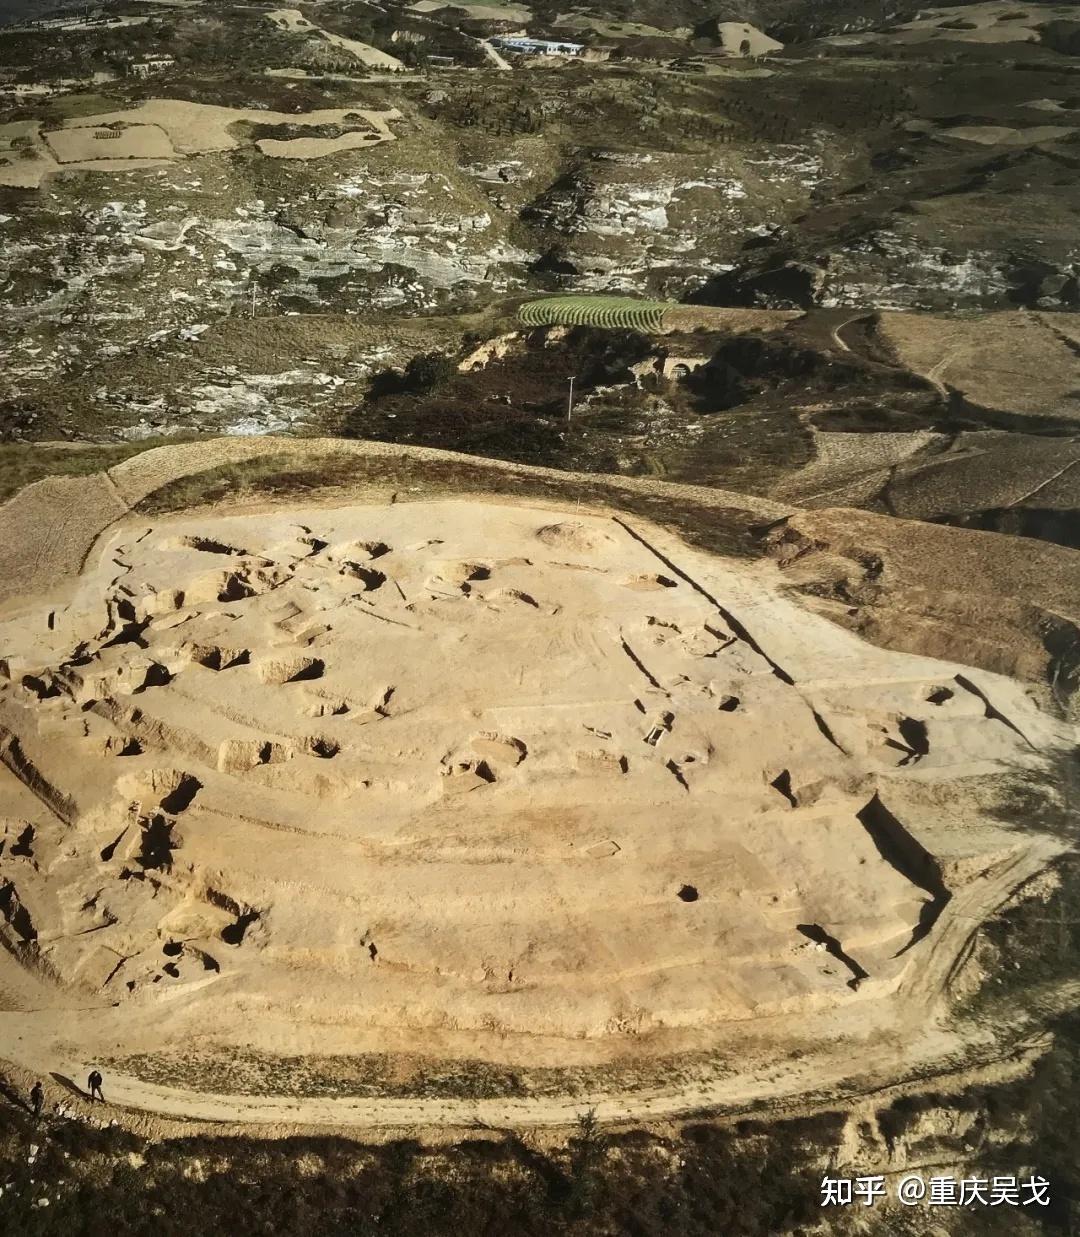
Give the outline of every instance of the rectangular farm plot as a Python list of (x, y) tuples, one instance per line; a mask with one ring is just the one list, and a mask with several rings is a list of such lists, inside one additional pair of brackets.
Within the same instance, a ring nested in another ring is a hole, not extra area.
[(260, 152), (269, 157), (287, 159), (316, 159), (345, 151), (382, 143), (386, 139), (371, 131), (354, 131), (335, 137), (299, 137), (287, 140), (267, 139), (258, 140), (256, 144)]
[(58, 163), (70, 163), (122, 159), (174, 158), (176, 153), (167, 134), (158, 125), (129, 125), (120, 127), (73, 127), (47, 132), (43, 135)]

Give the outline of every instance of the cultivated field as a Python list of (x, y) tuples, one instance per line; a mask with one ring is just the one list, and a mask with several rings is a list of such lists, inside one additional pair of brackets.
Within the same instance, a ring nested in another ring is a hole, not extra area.
[(113, 128), (96, 128), (82, 127), (57, 130), (45, 134), (45, 139), (58, 162), (65, 163), (133, 158), (146, 159), (166, 159), (175, 157), (175, 152), (165, 132), (158, 125), (135, 125)]
[(329, 44), (346, 52), (368, 67), (392, 71), (403, 71), (406, 67), (400, 60), (368, 44), (337, 34), (326, 31), (312, 23), (296, 9), (278, 9), (267, 13), (266, 18), (288, 33), (309, 35), (320, 38)]
[(221, 106), (171, 99), (147, 99), (133, 108), (69, 117), (61, 128), (42, 131), (40, 123), (24, 122), (3, 127), (19, 147), (0, 151), (0, 186), (37, 188), (47, 175), (60, 169), (104, 172), (128, 170), (133, 167), (157, 166), (183, 157), (237, 149), (245, 144), (235, 131), (237, 124), (301, 127), (339, 126), (349, 131), (334, 138), (302, 137), (288, 140), (262, 139), (254, 143), (260, 152), (272, 158), (315, 159), (396, 139), (388, 122), (401, 118), (397, 109), (371, 110), (360, 104), (295, 113)]
[(555, 325), (573, 325), (630, 329), (653, 333), (662, 332), (665, 312), (672, 306), (664, 302), (644, 300), (614, 296), (560, 296), (526, 303), (518, 310), (521, 323), (528, 326)]
[(658, 335), (672, 332), (715, 331), (745, 332), (774, 330), (799, 317), (799, 311), (746, 308), (724, 308), (684, 304), (620, 296), (583, 295), (549, 297), (520, 305), (517, 319), (525, 326), (562, 325), (631, 330)]

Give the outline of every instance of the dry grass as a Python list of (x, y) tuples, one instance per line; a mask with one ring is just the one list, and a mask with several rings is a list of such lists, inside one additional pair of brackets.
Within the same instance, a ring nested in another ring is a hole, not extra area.
[[(502, 1131), (482, 1131), (449, 1146), (425, 1146), (410, 1136), (369, 1147), (329, 1134), (265, 1140), (196, 1133), (155, 1142), (117, 1129), (94, 1129), (78, 1121), (49, 1121), (45, 1130), (12, 1104), (0, 1110), (0, 1160), (6, 1168), (0, 1232), (33, 1235), (118, 1233), (164, 1237), (215, 1232), (348, 1234), (352, 1237), (412, 1237), (416, 1234), (537, 1237), (571, 1234), (589, 1237), (631, 1232), (643, 1237), (781, 1233), (817, 1220), (820, 1161), (837, 1146), (844, 1122), (836, 1114), (772, 1124), (744, 1121), (737, 1130), (697, 1123), (669, 1136), (645, 1133), (608, 1134), (585, 1112), (564, 1143), (543, 1149)], [(40, 1145), (34, 1164), (26, 1164), (29, 1141)]]
[(581, 503), (644, 517), (675, 529), (689, 543), (716, 553), (752, 558), (761, 554), (755, 529), (765, 522), (760, 513), (720, 506), (703, 506), (680, 494), (620, 487), (617, 479), (598, 476), (595, 481), (570, 474), (564, 478), (491, 468), (484, 459), (431, 460), (412, 457), (329, 453), (302, 457), (286, 452), (240, 461), (182, 477), (159, 488), (134, 507), (148, 516), (208, 505), (303, 498), (309, 501), (355, 500), (367, 491), (385, 501), (431, 500), (442, 495), (511, 495), (520, 502), (528, 499), (567, 504)]
[(189, 1050), (181, 1054), (155, 1053), (113, 1058), (103, 1064), (108, 1068), (150, 1084), (216, 1094), (310, 1098), (371, 1097), (438, 1100), (531, 1097), (538, 1099), (572, 1096), (584, 1098), (617, 1087), (633, 1092), (648, 1091), (680, 1083), (686, 1085), (731, 1073), (731, 1067), (718, 1053), (689, 1053), (643, 1061), (631, 1071), (623, 1064), (556, 1067), (514, 1067), (477, 1059), (439, 1060), (409, 1054), (313, 1055), (302, 1056), (272, 1055), (253, 1049), (237, 1048), (227, 1051), (217, 1048), (211, 1055)]
[(0, 444), (0, 501), (5, 501), (25, 486), (49, 476), (82, 476), (101, 471), (150, 448), (182, 439), (149, 439), (136, 443), (107, 445), (15, 444)]

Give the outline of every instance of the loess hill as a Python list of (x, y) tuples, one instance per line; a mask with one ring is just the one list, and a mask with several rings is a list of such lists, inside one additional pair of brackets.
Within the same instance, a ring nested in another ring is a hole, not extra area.
[[(1060, 849), (1051, 836), (1000, 824), (994, 801), (1008, 781), (1039, 771), (1062, 737), (1011, 679), (872, 647), (780, 596), (771, 563), (750, 566), (693, 549), (644, 519), (461, 499), (125, 520), (104, 535), (62, 605), (53, 593), (11, 610), (0, 631), (6, 658), (0, 700), (6, 940), (19, 966), (20, 1011), (4, 1015), (17, 1056), (30, 1066), (112, 1058), (115, 1090), (135, 1106), (156, 1106), (140, 1079), (137, 1058), (214, 1060), (205, 1091), (227, 1090), (229, 1062), (246, 1053), (282, 1062), (264, 1094), (292, 1093), (289, 1062), (314, 1053), (351, 1061), (375, 1053), (428, 1062), (481, 1060), (521, 1067), (608, 1067), (603, 1089), (618, 1094), (650, 1058), (696, 1053), (699, 1084), (752, 1096), (798, 1044), (824, 1063), (890, 1036), (901, 1052), (866, 1057), (865, 1069), (886, 1080), (952, 1041), (923, 1044), (943, 1005), (946, 981), (977, 924)], [(670, 1072), (660, 1103), (684, 1104)]]

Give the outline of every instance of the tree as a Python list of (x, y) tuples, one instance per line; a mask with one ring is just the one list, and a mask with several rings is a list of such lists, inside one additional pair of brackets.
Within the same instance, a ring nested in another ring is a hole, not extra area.
[(453, 362), (442, 353), (431, 352), (416, 355), (410, 359), (406, 366), (403, 377), (404, 389), (409, 392), (430, 393), (445, 385), (456, 371)]
[(608, 1139), (601, 1129), (594, 1109), (590, 1109), (579, 1115), (575, 1134), (569, 1139), (570, 1157), (570, 1184), (568, 1202), (571, 1214), (578, 1216), (586, 1215), (593, 1209), (596, 1199), (597, 1188), (601, 1180), (601, 1170), (607, 1155)]
[(376, 399), (391, 395), (404, 394), (426, 395), (434, 392), (447, 384), (457, 371), (453, 361), (442, 353), (432, 352), (414, 355), (401, 373), (393, 369), (386, 369), (373, 374), (370, 386), (370, 395)]

